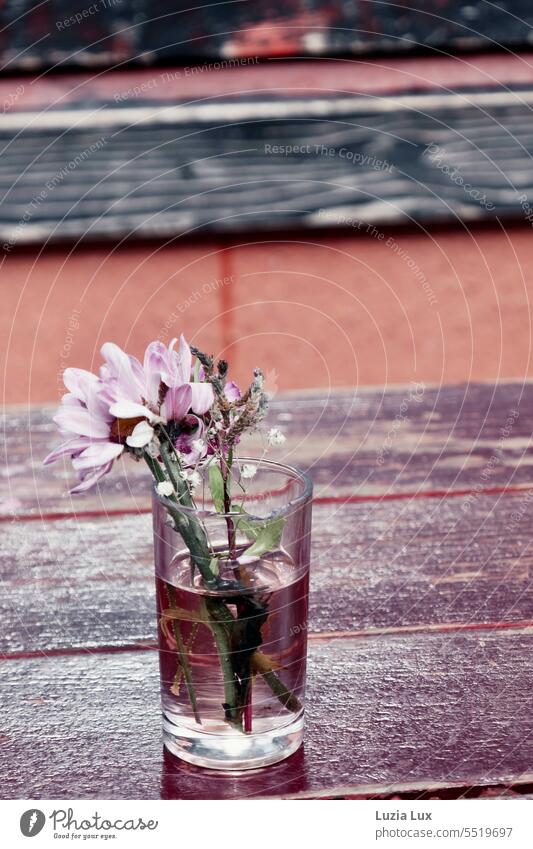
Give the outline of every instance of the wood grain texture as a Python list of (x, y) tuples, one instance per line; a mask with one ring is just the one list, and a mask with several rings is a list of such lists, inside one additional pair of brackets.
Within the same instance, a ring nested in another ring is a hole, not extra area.
[(508, 783), (528, 775), (532, 767), (532, 676), (529, 632), (418, 636), (325, 641), (311, 645), (307, 731), (304, 748), (284, 763), (248, 774), (229, 776), (198, 769), (162, 755), (158, 698), (158, 672), (155, 653), (131, 653), (115, 656), (35, 659), (1, 665), (4, 706), (1, 741), (3, 794), (7, 798), (230, 798), (325, 794), (348, 794), (385, 792), (387, 785)]
[[(533, 495), (532, 491), (523, 494), (435, 500), (389, 501), (375, 504), (315, 505), (313, 516), (312, 572), (309, 629), (312, 636), (334, 632), (371, 632), (376, 629), (474, 628), (496, 624), (502, 627), (533, 618), (532, 548), (530, 534)], [(3, 588), (0, 615), (4, 625), (0, 650), (12, 656), (22, 653), (107, 648), (153, 643), (155, 634), (151, 516), (142, 516), (51, 521), (43, 524), (19, 522), (4, 526), (0, 573)]]
[(141, 477), (107, 479), (101, 491), (78, 504), (89, 513), (58, 519), (39, 520), (40, 510), (69, 512), (70, 503), (59, 495), (70, 473), (60, 467), (41, 469), (40, 460), (56, 437), (47, 410), (11, 413), (5, 419), (8, 494), (5, 500), (0, 567), (3, 660), (0, 664), (5, 711), (0, 732), (0, 767), (5, 798), (134, 798), (351, 797), (408, 793), (454, 792), (522, 784), (526, 791), (533, 781), (530, 642), (533, 633), (530, 524), (533, 490), (529, 487), (530, 385), (512, 384), (426, 388), (403, 409), (412, 388), (276, 397), (270, 419), (287, 431), (286, 459), (310, 467), (320, 494), (314, 512), (308, 729), (304, 748), (284, 763), (246, 775), (226, 776), (200, 770), (162, 754), (158, 692), (150, 516)]
[[(493, 487), (528, 486), (532, 483), (530, 450), (532, 439), (531, 419), (532, 383), (509, 382), (497, 384), (468, 384), (442, 387), (412, 386), (383, 389), (354, 388), (345, 392), (279, 394), (273, 399), (267, 424), (281, 426), (288, 439), (283, 449), (272, 452), (271, 457), (307, 468), (314, 478), (316, 498), (348, 496), (375, 497), (439, 491), (486, 490)], [(149, 483), (145, 469), (128, 458), (118, 463), (97, 489), (81, 497), (69, 497), (68, 488), (75, 479), (69, 462), (42, 467), (42, 459), (60, 440), (51, 418), (55, 409), (37, 407), (8, 411), (3, 421), (7, 486), (0, 500), (0, 516), (36, 515), (60, 512), (80, 514), (90, 510), (149, 510)], [(248, 452), (253, 456), (264, 449), (259, 439), (243, 442), (241, 453)]]
[(524, 197), (531, 204), (530, 160), (532, 148), (529, 119), (533, 91), (518, 87), (512, 91), (460, 91), (455, 94), (416, 94), (397, 98), (332, 95), (321, 97), (258, 97), (246, 95), (159, 106), (125, 88), (116, 92), (119, 103), (103, 101), (84, 109), (59, 109), (5, 115), (1, 129), (0, 185), (6, 190), (0, 215), (0, 238), (9, 251), (23, 244), (70, 240), (99, 240), (213, 233), (268, 232), (296, 228), (345, 227), (356, 233), (374, 225), (491, 220), (504, 217), (525, 219)]

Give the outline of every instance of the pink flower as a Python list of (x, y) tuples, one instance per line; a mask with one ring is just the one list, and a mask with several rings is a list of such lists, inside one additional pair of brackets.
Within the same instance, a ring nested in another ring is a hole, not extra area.
[(80, 482), (71, 492), (80, 492), (88, 489), (110, 470), (115, 459), (128, 448), (137, 449), (148, 447), (154, 436), (154, 426), (160, 424), (172, 432), (177, 449), (186, 456), (189, 464), (196, 463), (206, 452), (198, 446), (205, 426), (198, 417), (208, 411), (214, 400), (212, 385), (192, 379), (192, 353), (182, 335), (178, 351), (174, 350), (175, 340), (168, 347), (158, 340), (149, 344), (146, 350), (143, 364), (113, 343), (105, 343), (101, 350), (104, 360), (99, 377), (85, 370), (70, 368), (64, 371), (64, 383), (69, 392), (63, 396), (60, 409), (54, 419), (66, 441), (44, 459), (48, 464), (64, 456), (70, 456), (74, 467), (80, 476)]
[(105, 474), (111, 469), (114, 461), (124, 450), (124, 445), (113, 439), (112, 428), (113, 418), (105, 401), (100, 396), (101, 382), (97, 376), (83, 369), (67, 368), (63, 374), (64, 383), (69, 392), (63, 396), (61, 406), (54, 419), (66, 441), (44, 459), (44, 463), (48, 464), (66, 455), (72, 457), (73, 466), (79, 474), (80, 483), (71, 490), (74, 494), (90, 488)]
[(192, 392), (190, 384), (184, 384), (180, 386), (169, 388), (166, 393), (161, 409), (161, 413), (166, 422), (173, 421), (179, 421), (187, 415), (192, 404)]
[[(100, 373), (109, 388), (108, 398), (115, 407), (114, 414), (122, 418), (127, 418), (140, 416), (161, 415), (168, 421), (184, 415), (189, 408), (198, 415), (203, 415), (210, 409), (214, 399), (212, 385), (191, 380), (192, 374), (192, 353), (182, 334), (178, 351), (174, 350), (175, 338), (168, 347), (158, 340), (149, 344), (145, 353), (143, 366), (134, 358), (127, 355), (117, 346), (108, 342), (100, 350), (106, 362)], [(186, 388), (190, 389), (189, 395), (175, 393)], [(182, 412), (185, 398), (189, 399), (187, 410)], [(124, 401), (131, 402), (129, 406), (123, 405)], [(161, 393), (162, 383), (166, 390)]]
[[(183, 336), (181, 335), (178, 352), (174, 348), (177, 340), (173, 340), (168, 347), (159, 341), (152, 342), (146, 349), (143, 367), (134, 358), (130, 358), (116, 346), (109, 344), (101, 349), (106, 360), (107, 376), (113, 382), (109, 397), (114, 391), (116, 400), (110, 405), (110, 413), (120, 419), (139, 418), (144, 417), (153, 424), (160, 422), (166, 427), (176, 449), (186, 457), (187, 464), (195, 464), (204, 454), (192, 445), (203, 433), (202, 421), (195, 415), (189, 415), (189, 410), (201, 416), (208, 411), (214, 400), (213, 390), (210, 384), (192, 380), (192, 354)], [(128, 444), (132, 447), (143, 447), (150, 442), (153, 435), (151, 424), (146, 423), (137, 427)]]
[(169, 347), (176, 359), (177, 364), (175, 375), (175, 382), (171, 384), (166, 384), (171, 387), (186, 383), (191, 387), (192, 396), (191, 401), (191, 410), (198, 415), (203, 415), (209, 410), (213, 403), (214, 399), (213, 390), (211, 384), (203, 382), (199, 380), (191, 382), (192, 372), (192, 353), (183, 335), (181, 335), (179, 342), (179, 348), (178, 352), (173, 351), (173, 347), (177, 340), (173, 340)]

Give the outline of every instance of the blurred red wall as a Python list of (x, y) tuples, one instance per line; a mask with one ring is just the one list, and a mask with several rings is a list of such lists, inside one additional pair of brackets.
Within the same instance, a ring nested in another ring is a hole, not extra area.
[(7, 255), (3, 261), (1, 336), (5, 403), (56, 401), (62, 391), (60, 373), (66, 366), (98, 367), (100, 344), (111, 339), (140, 356), (147, 342), (158, 337), (167, 340), (183, 331), (190, 341), (230, 360), (235, 377), (244, 380), (250, 368), (260, 364), (268, 374), (269, 389), (277, 389), (404, 383), (412, 381), (450, 382), (531, 376), (530, 298), (533, 294), (533, 241), (530, 227), (439, 230), (429, 233), (390, 231), (326, 234), (308, 233), (283, 240), (278, 237), (222, 244), (213, 242), (182, 245), (90, 246), (70, 252), (68, 248), (26, 249)]

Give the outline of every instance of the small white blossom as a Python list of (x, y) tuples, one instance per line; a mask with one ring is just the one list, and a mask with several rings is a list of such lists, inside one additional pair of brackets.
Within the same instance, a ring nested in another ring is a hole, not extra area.
[(156, 488), (159, 495), (168, 497), (174, 494), (174, 489), (172, 484), (168, 481), (158, 483)]
[(188, 473), (188, 482), (191, 489), (195, 489), (200, 485), (201, 481), (201, 477), (199, 473), (195, 471)]
[(155, 458), (159, 457), (160, 451), (160, 443), (157, 437), (154, 436), (150, 443), (147, 446), (146, 450), (150, 457)]
[(279, 428), (271, 428), (268, 432), (266, 437), (268, 445), (275, 446), (279, 446), (284, 444), (286, 440), (285, 436)]
[(257, 471), (257, 466), (252, 464), (243, 464), (241, 472), (243, 478), (247, 479), (251, 479), (256, 475)]

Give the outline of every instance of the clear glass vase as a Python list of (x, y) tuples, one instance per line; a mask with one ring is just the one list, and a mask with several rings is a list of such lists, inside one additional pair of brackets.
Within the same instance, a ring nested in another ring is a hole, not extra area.
[[(307, 475), (290, 467), (264, 460), (242, 459), (232, 465), (232, 512), (220, 513), (214, 507), (205, 472), (195, 494), (195, 508), (181, 507), (154, 492), (153, 505), (158, 626), (164, 744), (171, 753), (193, 764), (215, 769), (242, 770), (274, 764), (295, 752), (302, 742), (305, 687), (312, 485)], [(217, 580), (206, 582), (194, 564), (195, 540), (208, 550)], [(246, 476), (245, 493), (240, 485)], [(250, 479), (250, 466), (257, 468)]]

